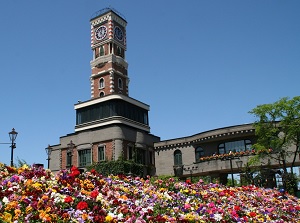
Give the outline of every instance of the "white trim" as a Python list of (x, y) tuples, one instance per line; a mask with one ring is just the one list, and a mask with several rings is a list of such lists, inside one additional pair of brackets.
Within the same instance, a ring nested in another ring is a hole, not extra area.
[(107, 95), (106, 97), (93, 99), (85, 102), (81, 102), (80, 104), (75, 104), (74, 106), (75, 110), (92, 105), (97, 104), (102, 102), (107, 101), (114, 99), (118, 99), (123, 100), (137, 106), (146, 110), (149, 111), (149, 105), (143, 103), (136, 100), (132, 98), (130, 98), (124, 95)]

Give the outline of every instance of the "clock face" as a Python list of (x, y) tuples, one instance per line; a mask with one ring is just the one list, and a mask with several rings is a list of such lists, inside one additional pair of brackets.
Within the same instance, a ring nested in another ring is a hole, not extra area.
[(95, 36), (97, 40), (101, 40), (105, 38), (107, 34), (107, 30), (106, 26), (100, 26), (95, 32)]
[(114, 34), (116, 39), (120, 41), (122, 41), (124, 36), (123, 37), (123, 32), (120, 27), (116, 26), (114, 30)]

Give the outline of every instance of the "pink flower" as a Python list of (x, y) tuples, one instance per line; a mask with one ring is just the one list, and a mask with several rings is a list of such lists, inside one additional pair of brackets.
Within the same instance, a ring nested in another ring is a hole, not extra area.
[(190, 204), (186, 203), (185, 202), (184, 208), (186, 209), (188, 209), (192, 206)]
[(208, 205), (209, 208), (214, 208), (215, 206), (216, 205), (212, 202), (211, 201)]

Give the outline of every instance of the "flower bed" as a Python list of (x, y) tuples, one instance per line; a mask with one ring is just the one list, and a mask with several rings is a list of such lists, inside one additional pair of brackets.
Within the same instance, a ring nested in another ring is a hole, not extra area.
[(0, 222), (141, 222), (246, 222), (300, 222), (300, 202), (298, 198), (288, 195), (284, 199), (280, 199), (280, 193), (276, 190), (260, 188), (254, 186), (234, 187), (227, 187), (217, 184), (204, 184), (201, 180), (195, 184), (191, 184), (184, 182), (179, 182), (172, 178), (164, 180), (143, 179), (124, 176), (114, 176), (104, 177), (94, 171), (81, 173), (75, 168), (69, 171), (64, 170), (56, 174), (41, 168), (32, 168), (25, 166), (21, 168), (12, 168), (1, 164), (0, 169)]

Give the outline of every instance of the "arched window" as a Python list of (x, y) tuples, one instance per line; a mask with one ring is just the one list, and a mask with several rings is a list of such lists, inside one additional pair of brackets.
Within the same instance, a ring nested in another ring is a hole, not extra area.
[(174, 153), (174, 165), (177, 166), (182, 165), (182, 152), (179, 150), (175, 150)]
[(105, 55), (105, 51), (104, 46), (101, 46), (99, 50), (100, 50), (100, 56), (101, 56)]
[(204, 156), (204, 151), (202, 147), (197, 147), (195, 150), (195, 161), (198, 162), (199, 162), (200, 158)]
[(99, 95), (100, 97), (104, 97), (104, 95), (105, 95), (103, 91), (101, 91)]
[(102, 77), (99, 81), (99, 89), (101, 89), (105, 87), (104, 77), (103, 79)]
[(231, 152), (229, 151), (236, 152), (240, 152), (253, 149), (252, 148), (252, 144), (251, 140), (245, 139), (247, 140), (244, 140), (232, 141), (219, 144), (218, 148), (219, 154), (225, 154)]
[(118, 81), (118, 87), (119, 89), (123, 89), (123, 82), (121, 78), (119, 78)]

